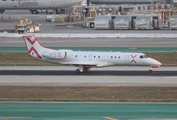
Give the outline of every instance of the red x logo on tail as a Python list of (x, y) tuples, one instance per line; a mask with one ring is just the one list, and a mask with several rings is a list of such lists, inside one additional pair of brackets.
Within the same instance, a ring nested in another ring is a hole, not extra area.
[[(32, 51), (36, 54), (38, 58), (42, 58), (36, 49), (32, 46), (28, 51), (28, 53), (31, 53)], [(34, 45), (37, 40), (33, 35), (34, 39), (33, 42), (30, 38), (26, 38), (28, 42), (32, 45)]]

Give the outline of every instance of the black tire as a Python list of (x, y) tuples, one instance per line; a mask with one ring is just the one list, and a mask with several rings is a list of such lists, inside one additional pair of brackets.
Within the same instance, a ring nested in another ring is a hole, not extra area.
[(84, 68), (83, 71), (84, 72), (88, 72), (88, 68)]
[(80, 69), (76, 69), (76, 73), (81, 73)]
[(90, 23), (90, 28), (94, 28), (94, 23)]
[(153, 72), (151, 68), (149, 71), (149, 73), (152, 73)]
[(40, 13), (36, 10), (32, 10), (31, 13), (33, 14), (37, 14)]
[(6, 10), (0, 10), (0, 12), (2, 15), (5, 11)]

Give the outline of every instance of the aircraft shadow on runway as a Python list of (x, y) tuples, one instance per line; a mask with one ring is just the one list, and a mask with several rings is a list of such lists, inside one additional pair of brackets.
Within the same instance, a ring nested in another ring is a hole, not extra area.
[(90, 71), (86, 73), (76, 73), (75, 71), (69, 70), (44, 70), (46, 71), (38, 70), (0, 70), (0, 75), (26, 75), (30, 76), (34, 75), (38, 76), (36, 75), (49, 76), (177, 76), (177, 71), (154, 71), (151, 73), (147, 71)]

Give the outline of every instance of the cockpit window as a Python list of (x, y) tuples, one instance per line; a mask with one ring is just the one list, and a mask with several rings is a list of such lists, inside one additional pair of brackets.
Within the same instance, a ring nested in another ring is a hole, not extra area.
[(146, 55), (140, 55), (140, 59), (144, 58), (148, 58), (148, 56)]
[(148, 56), (146, 55), (144, 55), (144, 58), (148, 58)]

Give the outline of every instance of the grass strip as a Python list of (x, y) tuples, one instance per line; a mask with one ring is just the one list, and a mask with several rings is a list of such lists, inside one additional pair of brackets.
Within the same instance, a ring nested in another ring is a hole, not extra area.
[(113, 102), (177, 102), (177, 87), (98, 87), (65, 87), (41, 86), (37, 87), (33, 86), (22, 87), (16, 86), (0, 86), (0, 101), (92, 101)]
[[(35, 59), (28, 55), (28, 53), (24, 52), (0, 52), (0, 65), (3, 66), (27, 66), (31, 65), (32, 66), (36, 66), (36, 65), (40, 66), (55, 65), (56, 67), (56, 64), (47, 63), (39, 60)], [(148, 53), (144, 53), (146, 54), (150, 57), (151, 57), (158, 60), (164, 64), (162, 65), (172, 66), (176, 66), (177, 64), (177, 52), (154, 52), (150, 53), (152, 52), (146, 52)]]

